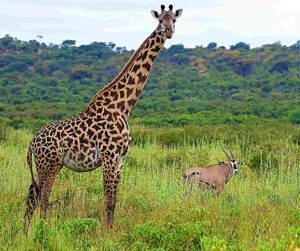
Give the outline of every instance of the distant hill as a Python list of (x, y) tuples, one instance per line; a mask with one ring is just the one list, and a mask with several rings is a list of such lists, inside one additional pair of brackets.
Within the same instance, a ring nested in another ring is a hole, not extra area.
[[(216, 43), (211, 43), (206, 47), (186, 48), (182, 45), (174, 45), (167, 49), (163, 49), (154, 67), (144, 91), (132, 114), (133, 122), (162, 125), (160, 124), (215, 123), (233, 122), (242, 123), (251, 123), (261, 120), (279, 120), (300, 123), (300, 40), (292, 46), (287, 47), (277, 43), (265, 45), (261, 47), (252, 49), (245, 43), (241, 42), (228, 48), (218, 47)], [(112, 43), (95, 42), (88, 45), (75, 46), (75, 40), (66, 40), (60, 45), (39, 43), (37, 40), (21, 41), (7, 35), (0, 39), (0, 116), (2, 120), (9, 119), (14, 121), (33, 120), (59, 120), (75, 114), (83, 109), (95, 93), (115, 77), (127, 61), (133, 52)]]

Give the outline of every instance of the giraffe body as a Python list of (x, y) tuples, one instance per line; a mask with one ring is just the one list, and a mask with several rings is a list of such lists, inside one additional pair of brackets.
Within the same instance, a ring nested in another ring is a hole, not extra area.
[[(172, 11), (173, 6), (169, 6), (170, 11), (165, 11), (163, 4), (160, 16), (156, 11), (152, 11), (152, 15), (159, 20), (160, 24), (140, 46), (114, 80), (95, 95), (83, 112), (69, 119), (49, 124), (36, 134), (30, 143), (27, 158), (31, 173), (32, 184), (30, 185), (25, 214), (24, 230), (26, 234), (34, 211), (39, 204), (41, 208), (41, 216), (46, 217), (49, 196), (56, 177), (63, 166), (78, 172), (86, 172), (91, 171), (101, 166), (103, 167), (104, 191), (104, 201), (105, 209), (104, 216), (106, 225), (111, 227), (113, 223), (113, 218), (116, 200), (116, 194), (125, 155), (131, 142), (128, 120), (131, 111), (140, 96), (155, 60), (167, 39), (171, 37), (174, 30), (174, 22), (181, 14), (182, 10), (177, 10), (174, 15)], [(34, 160), (37, 171), (38, 181), (34, 177), (32, 167), (32, 155), (34, 156)]]
[[(129, 133), (129, 128), (126, 122), (121, 118), (108, 124), (101, 121), (96, 122), (95, 118), (91, 118), (84, 114), (80, 114), (68, 120), (67, 120), (50, 124), (41, 130), (33, 139), (30, 146), (35, 157), (38, 158), (43, 152), (43, 159), (51, 160), (59, 165), (64, 166), (74, 171), (81, 172), (91, 171), (101, 166), (101, 158), (106, 151), (111, 151), (111, 154), (121, 155), (122, 156), (127, 150), (131, 140)], [(114, 134), (123, 135), (121, 136), (114, 136)]]

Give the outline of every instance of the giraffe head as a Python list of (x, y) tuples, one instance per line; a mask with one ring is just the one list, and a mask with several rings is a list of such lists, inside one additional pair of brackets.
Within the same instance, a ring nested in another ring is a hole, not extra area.
[(165, 6), (163, 5), (161, 5), (161, 13), (159, 14), (158, 12), (153, 10), (151, 11), (152, 15), (154, 18), (159, 20), (159, 27), (161, 31), (168, 39), (172, 38), (172, 36), (175, 31), (175, 23), (177, 18), (180, 17), (183, 11), (182, 9), (179, 9), (174, 12), (173, 11), (173, 5), (169, 5), (169, 10), (167, 11), (165, 10)]

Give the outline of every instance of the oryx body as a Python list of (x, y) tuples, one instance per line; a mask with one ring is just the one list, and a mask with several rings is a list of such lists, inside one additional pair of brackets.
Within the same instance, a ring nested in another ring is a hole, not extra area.
[(232, 175), (238, 172), (237, 166), (240, 162), (236, 161), (231, 151), (231, 157), (225, 152), (223, 148), (222, 148), (228, 158), (229, 162), (220, 162), (216, 164), (211, 165), (205, 168), (199, 167), (191, 167), (183, 172), (184, 183), (192, 183), (199, 184), (201, 187), (215, 190), (218, 194), (222, 190), (226, 183), (231, 179)]

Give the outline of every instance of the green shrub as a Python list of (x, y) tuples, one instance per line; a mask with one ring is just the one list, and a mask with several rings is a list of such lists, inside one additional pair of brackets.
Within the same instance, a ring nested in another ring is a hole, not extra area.
[(42, 250), (51, 250), (51, 243), (50, 239), (52, 234), (51, 229), (48, 225), (44, 220), (40, 220), (37, 225), (34, 232), (34, 241), (42, 247)]
[(72, 234), (82, 234), (90, 232), (95, 230), (97, 227), (99, 223), (99, 220), (92, 218), (84, 218), (80, 219), (76, 219), (68, 220), (64, 223), (64, 230), (69, 233)]
[(149, 249), (164, 250), (202, 250), (202, 244), (201, 240), (203, 236), (201, 223), (181, 222), (175, 220), (166, 222), (160, 221), (153, 221), (142, 224), (135, 225), (130, 232), (126, 233), (124, 237), (121, 239), (121, 243), (131, 249), (133, 248), (139, 250)]
[(249, 163), (250, 167), (254, 170), (259, 171), (274, 171), (278, 170), (279, 165), (278, 154), (268, 147), (265, 146), (258, 149), (251, 155)]

